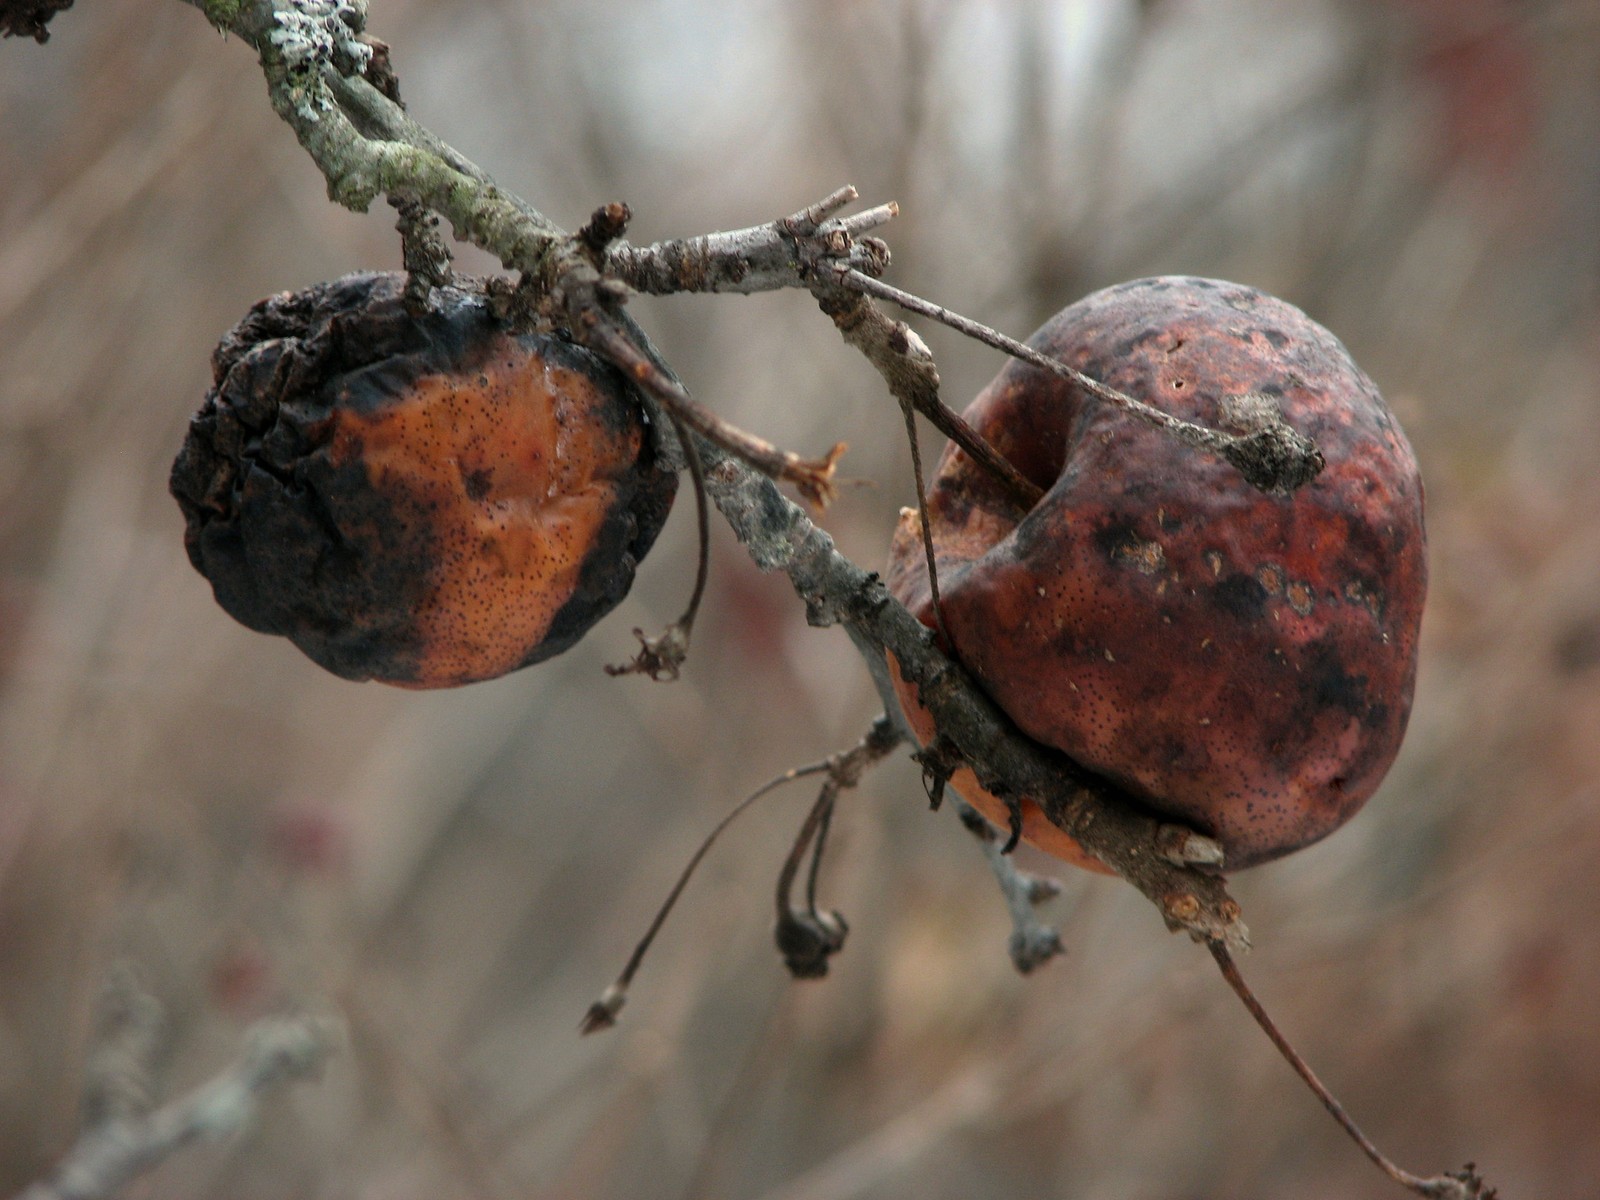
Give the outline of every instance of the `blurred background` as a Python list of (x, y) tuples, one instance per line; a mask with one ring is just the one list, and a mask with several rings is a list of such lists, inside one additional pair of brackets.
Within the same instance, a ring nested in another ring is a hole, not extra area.
[[(685, 678), (669, 687), (601, 673), (679, 611), (693, 578), (692, 505), (681, 506), (626, 603), (568, 655), (501, 681), (438, 695), (346, 683), (224, 616), (184, 556), (167, 466), (208, 384), (211, 345), (261, 295), (400, 260), (388, 208), (360, 217), (328, 205), (320, 177), (270, 111), (251, 53), (183, 4), (98, 0), (60, 15), (49, 44), (0, 43), (0, 1195), (44, 1173), (72, 1141), (96, 998), (115, 962), (132, 962), (169, 1014), (161, 1081), (175, 1094), (219, 1069), (257, 1016), (307, 1008), (342, 1013), (350, 1042), (320, 1080), (275, 1095), (249, 1134), (175, 1156), (129, 1194), (237, 1198), (1010, 1198), (1395, 1197), (1253, 1027), (1199, 948), (1171, 937), (1130, 888), (1073, 874), (1051, 908), (1070, 953), (1024, 980), (1006, 959), (1007, 916), (979, 852), (948, 812), (929, 816), (916, 770), (900, 757), (843, 800), (823, 891), (853, 928), (825, 983), (791, 984), (770, 945), (771, 884), (811, 790), (773, 795), (718, 845), (646, 964), (617, 1030), (580, 1040), (578, 1018), (620, 966), (686, 857), (727, 806), (776, 772), (852, 744), (877, 708), (844, 634), (810, 629), (785, 579), (762, 577), (718, 525), (711, 588)], [(602, 201), (628, 200), (637, 242), (764, 222), (854, 182), (868, 202), (898, 199), (892, 281), (1020, 337), (1087, 290), (1148, 273), (1230, 276), (1285, 296), (1337, 332), (1388, 395), (1418, 450), (1428, 487), (1433, 584), (1413, 726), (1398, 766), (1360, 819), (1321, 845), (1235, 880), (1257, 947), (1243, 967), (1282, 1025), (1381, 1146), (1422, 1175), (1477, 1161), (1508, 1198), (1600, 1196), (1600, 887), (1600, 125), (1600, 5), (1588, 0), (1127, 0), (669, 3), (373, 3), (413, 114), (570, 229)], [(875, 567), (911, 486), (898, 409), (805, 296), (640, 301), (636, 310), (699, 398), (737, 422), (804, 454), (847, 440), (849, 487), (824, 521), (848, 555)], [(958, 407), (1001, 366), (993, 352), (921, 325)], [(494, 265), (461, 247), (463, 271)]]

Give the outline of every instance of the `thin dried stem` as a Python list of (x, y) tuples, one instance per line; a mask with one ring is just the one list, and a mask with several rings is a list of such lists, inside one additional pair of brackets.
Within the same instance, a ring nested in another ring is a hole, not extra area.
[(684, 425), (675, 414), (668, 413), (690, 476), (695, 498), (697, 522), (697, 567), (695, 581), (690, 598), (683, 614), (657, 637), (649, 637), (637, 628), (632, 631), (642, 646), (635, 658), (626, 664), (605, 666), (606, 673), (615, 677), (634, 673), (645, 674), (655, 681), (678, 679), (690, 645), (693, 628), (705, 591), (709, 574), (709, 503), (706, 496), (703, 464), (697, 448)]
[(847, 344), (861, 352), (879, 373), (892, 394), (901, 404), (917, 411), (999, 481), (1023, 513), (1029, 510), (1042, 498), (1044, 491), (1022, 474), (958, 414), (946, 406), (939, 395), (940, 379), (930, 350), (906, 324), (891, 319), (868, 298), (835, 285), (832, 271), (819, 264), (811, 271), (812, 289), (823, 312), (833, 320)]
[(928, 575), (931, 602), (937, 629), (948, 652), (955, 656), (957, 650), (944, 615), (938, 577), (938, 573), (930, 519), (928, 512), (925, 479), (914, 413), (909, 404), (901, 403), (912, 462), (915, 491), (920, 530)]
[(627, 998), (627, 992), (644, 958), (700, 863), (724, 831), (757, 801), (782, 785), (829, 770), (833, 760), (829, 759), (789, 769), (769, 780), (736, 804), (713, 828), (690, 858), (617, 978), (590, 1007), (580, 1025), (580, 1032), (585, 1035), (612, 1027)]
[[(849, 927), (839, 913), (816, 908), (816, 886), (823, 850), (839, 792), (856, 786), (867, 767), (887, 756), (904, 738), (897, 725), (886, 714), (878, 718), (856, 746), (831, 758), (826, 780), (795, 839), (778, 876), (775, 892), (777, 918), (774, 937), (787, 967), (795, 978), (810, 979), (825, 977), (830, 957), (841, 949)], [(793, 887), (801, 862), (815, 841), (807, 878), (805, 908), (799, 908), (791, 901)]]
[(837, 462), (847, 448), (845, 442), (836, 443), (822, 459), (807, 459), (773, 446), (770, 442), (735, 426), (693, 400), (681, 383), (661, 372), (608, 316), (603, 316), (597, 308), (582, 309), (573, 329), (580, 339), (626, 371), (645, 392), (695, 433), (739, 458), (770, 478), (794, 484), (803, 498), (819, 509), (825, 509), (838, 492), (835, 477)]
[(1219, 941), (1208, 940), (1206, 944), (1226, 981), (1283, 1057), (1306, 1084), (1334, 1119), (1370, 1160), (1390, 1179), (1418, 1195), (1435, 1200), (1494, 1200), (1495, 1190), (1486, 1186), (1471, 1163), (1460, 1172), (1427, 1178), (1417, 1176), (1399, 1167), (1384, 1155), (1361, 1129), (1279, 1029), (1243, 978), (1227, 946)]
[(891, 302), (939, 322), (1025, 362), (1069, 380), (1088, 393), (1164, 431), (1188, 445), (1215, 453), (1229, 461), (1260, 491), (1289, 493), (1316, 477), (1325, 463), (1315, 444), (1286, 424), (1264, 396), (1254, 404), (1247, 427), (1238, 435), (1189, 422), (1135, 398), (973, 320), (890, 285), (856, 269), (840, 265), (836, 272), (841, 285)]
[(775, 940), (790, 972), (796, 979), (816, 979), (826, 975), (830, 957), (842, 948), (848, 925), (837, 911), (818, 911), (809, 885), (806, 908), (795, 907), (792, 898), (793, 885), (801, 864), (816, 838), (818, 849), (812, 857), (812, 877), (818, 869), (821, 852), (820, 836), (829, 824), (840, 786), (836, 777), (830, 776), (824, 783), (795, 838), (778, 875), (775, 891), (776, 913)]
[[(628, 989), (645, 956), (701, 861), (721, 834), (756, 801), (782, 785), (820, 773), (828, 776), (822, 793), (830, 805), (840, 790), (855, 787), (867, 767), (887, 756), (905, 737), (888, 716), (880, 716), (855, 746), (819, 762), (792, 768), (774, 777), (737, 804), (712, 829), (686, 865), (617, 979), (608, 986), (587, 1012), (579, 1028), (584, 1035), (611, 1027), (626, 1001)], [(813, 807), (778, 884), (781, 905), (787, 899), (803, 853), (828, 818), (821, 800)], [(808, 888), (813, 916), (816, 867), (814, 863)]]
[(831, 829), (832, 820), (836, 805), (837, 792), (835, 791), (822, 813), (820, 822), (812, 848), (807, 874), (805, 896), (807, 911), (813, 916), (818, 916), (817, 893), (821, 867)]

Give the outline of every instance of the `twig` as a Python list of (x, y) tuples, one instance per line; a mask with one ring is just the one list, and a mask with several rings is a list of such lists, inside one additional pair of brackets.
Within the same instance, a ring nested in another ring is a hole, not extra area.
[(1055, 880), (1022, 872), (1016, 867), (1014, 858), (1004, 853), (994, 829), (974, 808), (958, 798), (956, 808), (963, 825), (977, 837), (1003, 894), (1013, 923), (1013, 931), (1008, 943), (1008, 951), (1018, 972), (1025, 975), (1065, 950), (1057, 930), (1039, 920), (1035, 907), (1060, 894), (1060, 884)]
[(856, 188), (847, 185), (798, 213), (758, 226), (688, 238), (662, 241), (643, 248), (619, 243), (609, 251), (604, 269), (638, 291), (650, 294), (701, 292), (749, 294), (805, 286), (805, 270), (799, 248), (808, 243), (821, 247), (839, 261), (870, 271), (883, 269), (883, 244), (861, 236), (891, 221), (899, 211), (893, 203), (875, 206), (853, 216), (836, 218), (835, 213), (858, 198)]
[(856, 269), (841, 265), (836, 269), (840, 285), (890, 301), (912, 311), (931, 318), (1025, 362), (1069, 380), (1088, 393), (1164, 431), (1188, 445), (1217, 454), (1235, 466), (1252, 486), (1265, 492), (1289, 493), (1315, 478), (1325, 465), (1323, 456), (1313, 442), (1285, 423), (1270, 398), (1261, 396), (1237, 413), (1238, 433), (1230, 433), (1189, 422), (1139, 400), (973, 320), (890, 285)]
[[(629, 987), (649, 949), (699, 865), (721, 834), (759, 799), (784, 784), (819, 774), (827, 775), (836, 795), (840, 787), (854, 787), (865, 767), (887, 755), (905, 736), (887, 717), (880, 717), (855, 747), (815, 763), (789, 769), (771, 779), (740, 801), (715, 825), (688, 861), (616, 980), (606, 988), (586, 1013), (579, 1030), (585, 1035), (612, 1027), (626, 1000)], [(780, 882), (780, 894), (787, 894)]]
[[(708, 494), (760, 567), (787, 572), (815, 625), (843, 622), (866, 642), (875, 656), (889, 649), (939, 726), (992, 791), (1033, 797), (1050, 818), (1157, 904), (1169, 926), (1242, 945), (1246, 939), (1238, 908), (1219, 881), (1151, 854), (1158, 822), (1121, 791), (1023, 737), (966, 676), (932, 645), (927, 630), (890, 596), (881, 581), (838, 555), (830, 538), (771, 485), (769, 460), (756, 469), (743, 446), (738, 458), (712, 439), (718, 424), (698, 407), (674, 409), (699, 436)], [(417, 199), (450, 221), (455, 232), (534, 280), (549, 280), (552, 293), (569, 296), (596, 272), (577, 242), (414, 122), (367, 82), (329, 60), (319, 78), (295, 73), (268, 36), (278, 27), (274, 0), (188, 0), (259, 51), (274, 107), (293, 129), (328, 181), (332, 199), (359, 209), (381, 192)], [(649, 394), (687, 398), (668, 368), (624, 309), (606, 310), (595, 295), (595, 331), (575, 326), (576, 335), (618, 332), (605, 348), (656, 385)], [(390, 141), (365, 138), (341, 106), (359, 102), (362, 128), (392, 132)], [(818, 490), (831, 483), (831, 460), (815, 464)], [(800, 269), (790, 257), (774, 277), (797, 278)], [(795, 240), (768, 234), (791, 253)], [(615, 246), (607, 257), (608, 269), (623, 249)]]
[(338, 1041), (330, 1022), (314, 1018), (277, 1018), (258, 1021), (245, 1032), (245, 1051), (236, 1063), (189, 1094), (156, 1109), (151, 1106), (153, 1052), (161, 1021), (160, 1007), (124, 969), (112, 978), (102, 1003), (100, 1044), (92, 1055), (85, 1091), (85, 1123), (78, 1140), (49, 1177), (26, 1188), (16, 1200), (110, 1200), (135, 1178), (195, 1140), (220, 1140), (253, 1122), (263, 1094), (282, 1083), (315, 1075)]
[(694, 624), (703, 598), (709, 575), (709, 504), (705, 493), (704, 470), (698, 450), (681, 421), (674, 414), (669, 414), (690, 476), (695, 498), (697, 526), (697, 563), (696, 576), (690, 598), (682, 615), (657, 637), (649, 637), (636, 627), (632, 632), (642, 645), (634, 659), (625, 664), (604, 666), (606, 673), (614, 677), (630, 674), (644, 674), (657, 681), (678, 679), (689, 648)]
[(835, 474), (837, 462), (848, 447), (842, 442), (836, 443), (822, 459), (805, 459), (727, 422), (692, 399), (681, 383), (655, 366), (616, 320), (618, 315), (579, 303), (574, 332), (587, 344), (624, 370), (648, 395), (684, 425), (715, 446), (737, 456), (769, 478), (792, 483), (806, 500), (819, 509), (825, 509), (836, 494)]
[[(833, 810), (840, 792), (856, 786), (865, 770), (885, 757), (901, 742), (903, 735), (887, 714), (878, 718), (855, 747), (829, 759), (829, 769), (817, 799), (806, 818), (779, 873), (775, 891), (777, 917), (774, 937), (788, 969), (796, 979), (816, 979), (827, 975), (829, 958), (840, 950), (849, 927), (837, 911), (820, 911), (816, 905), (816, 881)], [(815, 842), (805, 892), (805, 907), (796, 906), (790, 898), (802, 859)]]
[(1031, 509), (1044, 495), (1043, 489), (1026, 478), (961, 416), (943, 403), (939, 390), (940, 381), (931, 352), (911, 328), (888, 317), (866, 297), (837, 286), (835, 273), (820, 263), (810, 272), (812, 290), (823, 312), (833, 320), (847, 344), (859, 350), (877, 370), (892, 394), (903, 406), (913, 408), (967, 453), (979, 466), (997, 478), (1023, 513)]
[(1486, 1184), (1471, 1162), (1461, 1171), (1425, 1179), (1403, 1170), (1386, 1157), (1358, 1126), (1278, 1028), (1245, 981), (1227, 947), (1217, 941), (1208, 941), (1207, 945), (1224, 978), (1262, 1030), (1335, 1120), (1370, 1160), (1392, 1180), (1418, 1195), (1434, 1200), (1494, 1200), (1498, 1192)]
[(930, 519), (927, 508), (926, 484), (913, 408), (909, 404), (901, 403), (911, 458), (920, 534), (927, 568), (931, 604), (937, 630), (948, 652), (955, 656), (958, 651), (945, 618), (938, 576), (937, 564)]
[(588, 1009), (580, 1026), (580, 1032), (585, 1035), (615, 1026), (617, 1015), (626, 1002), (628, 990), (649, 949), (701, 861), (724, 831), (744, 812), (765, 795), (783, 785), (808, 776), (825, 772), (828, 768), (828, 759), (808, 765), (789, 769), (769, 780), (739, 802), (713, 827), (686, 864), (617, 978)]

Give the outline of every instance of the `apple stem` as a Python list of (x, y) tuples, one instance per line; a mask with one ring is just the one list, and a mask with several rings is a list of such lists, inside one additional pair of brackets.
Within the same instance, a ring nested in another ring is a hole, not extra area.
[(1206, 939), (1206, 944), (1226, 981), (1283, 1057), (1312, 1091), (1335, 1120), (1370, 1160), (1392, 1180), (1418, 1195), (1435, 1200), (1494, 1200), (1495, 1190), (1487, 1187), (1470, 1164), (1461, 1172), (1424, 1179), (1400, 1168), (1384, 1155), (1348, 1114), (1344, 1107), (1325, 1085), (1279, 1029), (1246, 982), (1226, 944), (1217, 939)]
[(605, 665), (607, 675), (647, 674), (655, 681), (677, 680), (688, 651), (694, 623), (707, 586), (709, 570), (709, 516), (703, 464), (698, 450), (685, 425), (675, 412), (664, 410), (673, 427), (691, 479), (696, 503), (698, 546), (697, 572), (691, 595), (683, 614), (658, 637), (649, 639), (639, 629), (634, 631), (641, 643), (641, 649), (631, 662), (619, 665)]
[[(827, 775), (827, 782), (805, 825), (792, 856), (795, 866), (787, 869), (787, 884), (780, 879), (780, 895), (786, 896), (798, 865), (798, 859), (829, 814), (825, 812), (839, 791), (856, 785), (867, 767), (885, 758), (905, 736), (885, 715), (877, 718), (856, 746), (818, 762), (789, 769), (766, 782), (737, 804), (712, 828), (685, 866), (619, 975), (587, 1010), (579, 1029), (585, 1035), (612, 1027), (627, 998), (627, 993), (638, 968), (700, 863), (723, 832), (756, 801), (782, 785), (810, 776)], [(808, 878), (807, 895), (810, 912), (831, 932), (831, 915), (815, 913), (815, 864)]]
[(782, 785), (807, 776), (822, 773), (829, 769), (829, 760), (792, 768), (769, 780), (736, 804), (711, 830), (688, 861), (619, 975), (587, 1012), (580, 1026), (581, 1033), (588, 1034), (611, 1027), (626, 998), (627, 991), (646, 954), (699, 864), (722, 833), (745, 811), (762, 797)]
[(917, 433), (914, 408), (902, 399), (901, 406), (905, 422), (913, 469), (918, 516), (927, 569), (931, 604), (938, 632), (946, 653), (954, 657), (956, 653), (955, 645), (945, 618), (940, 591), (930, 520), (928, 513), (925, 479)]

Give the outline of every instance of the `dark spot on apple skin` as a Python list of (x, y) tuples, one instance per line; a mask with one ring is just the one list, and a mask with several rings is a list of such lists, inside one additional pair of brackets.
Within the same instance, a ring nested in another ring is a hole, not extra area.
[(493, 473), (487, 470), (480, 469), (467, 472), (463, 476), (463, 485), (467, 497), (474, 502), (481, 502), (489, 495), (493, 484)]
[(1314, 710), (1337, 711), (1368, 724), (1381, 724), (1382, 704), (1375, 705), (1370, 695), (1368, 676), (1348, 671), (1341, 649), (1330, 640), (1323, 639), (1314, 644), (1306, 653), (1302, 662), (1303, 690)]
[(1240, 573), (1227, 575), (1209, 587), (1209, 596), (1219, 611), (1240, 622), (1260, 621), (1264, 616), (1268, 599), (1268, 592), (1255, 577)]

